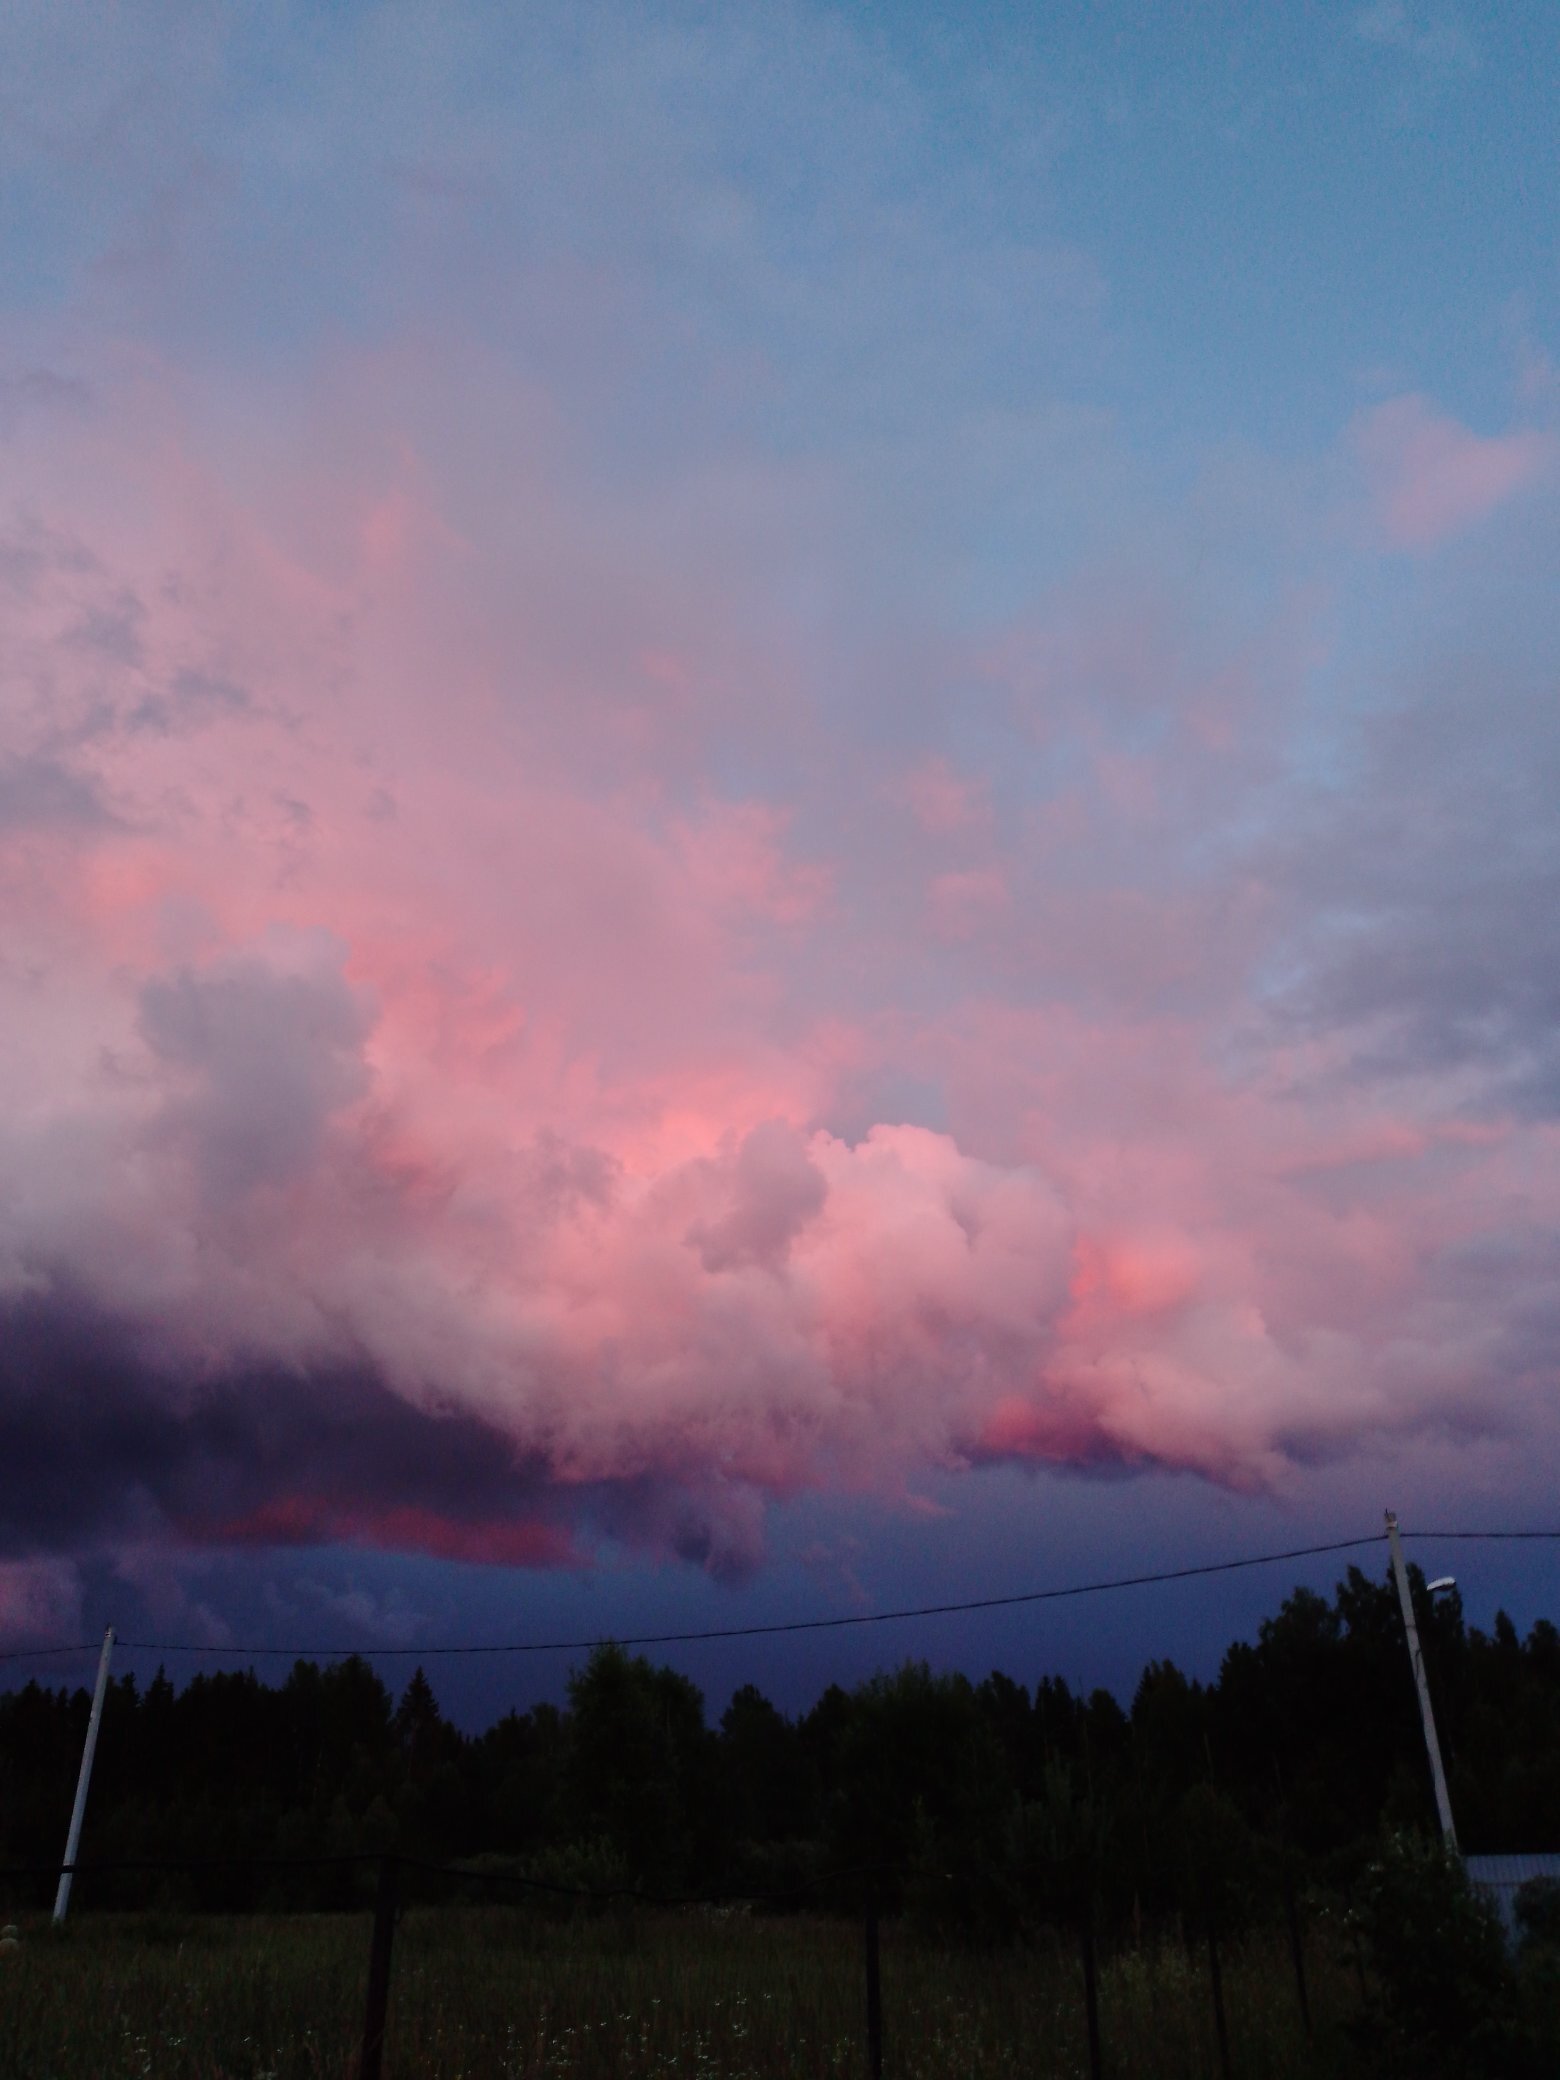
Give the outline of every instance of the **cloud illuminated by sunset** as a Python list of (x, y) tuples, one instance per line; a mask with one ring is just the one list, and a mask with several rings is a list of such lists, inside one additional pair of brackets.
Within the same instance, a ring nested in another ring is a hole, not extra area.
[[(302, 68), (218, 9), (116, 17), (100, 39), (45, 10), (12, 17), (8, 156), (38, 187), (0, 330), (0, 1306), (4, 1497), (0, 1624), (48, 1626), (64, 1560), (114, 1543), (354, 1544), (545, 1567), (611, 1541), (737, 1575), (761, 1561), (770, 1506), (813, 1491), (904, 1500), (923, 1475), (1009, 1464), (1180, 1470), (1237, 1492), (1285, 1492), (1305, 1468), (1432, 1432), (1553, 1441), (1560, 1100), (1554, 437), (1542, 398), (1469, 406), (1417, 375), (1363, 408), (1345, 367), (1310, 420), (1202, 392), (1121, 296), (1142, 261), (1077, 200), (1065, 158), (1106, 119), (1060, 65), (1027, 81), (925, 70), (850, 15), (802, 10), (790, 31), (655, 9), (601, 15), (347, 9)], [(1414, 59), (1402, 36), (1340, 34), (1331, 64)], [(1408, 613), (1403, 549), (1438, 559)]]

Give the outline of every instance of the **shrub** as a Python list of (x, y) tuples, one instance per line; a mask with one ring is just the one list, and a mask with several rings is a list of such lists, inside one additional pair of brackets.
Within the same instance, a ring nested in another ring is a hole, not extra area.
[(1373, 1970), (1374, 1998), (1362, 2028), (1371, 2050), (1420, 2076), (1489, 2074), (1504, 2080), (1522, 2068), (1514, 2062), (1515, 1985), (1498, 1915), (1470, 1884), (1460, 1858), (1440, 1845), (1407, 1831), (1391, 1834), (1364, 1872), (1355, 1908)]
[(1560, 1881), (1550, 1878), (1536, 1878), (1522, 1885), (1517, 1892), (1514, 1911), (1525, 1943), (1553, 1947), (1560, 1946)]

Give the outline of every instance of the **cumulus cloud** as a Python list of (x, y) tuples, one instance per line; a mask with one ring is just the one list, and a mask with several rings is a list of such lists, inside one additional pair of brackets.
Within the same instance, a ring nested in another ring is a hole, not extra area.
[(731, 1206), (711, 1221), (696, 1222), (688, 1234), (706, 1271), (716, 1273), (747, 1263), (779, 1269), (800, 1229), (824, 1207), (829, 1187), (795, 1131), (781, 1121), (759, 1124), (744, 1139), (731, 1166)]
[[(1170, 492), (1097, 412), (1034, 396), (1069, 353), (1096, 364), (1093, 275), (993, 185), (988, 156), (938, 184), (903, 140), (936, 126), (936, 92), (843, 28), (591, 29), (565, 65), (542, 10), (503, 60), (538, 85), (534, 126), (482, 106), (454, 127), (388, 13), (326, 35), (315, 102), (287, 124), (219, 121), (222, 31), (196, 36), (182, 85), (75, 38), (64, 18), (36, 38), (31, 143), (62, 183), (61, 330), (84, 371), (69, 399), (4, 395), (16, 494), (0, 542), (0, 1558), (17, 1625), (67, 1612), (79, 1553), (342, 1543), (542, 1567), (616, 1541), (735, 1576), (759, 1561), (772, 1504), (817, 1489), (911, 1499), (925, 1472), (1007, 1464), (1174, 1469), (1249, 1490), (1404, 1434), (1538, 1436), (1554, 1386), (1557, 882), (1551, 444), (1532, 428), (1478, 436), (1426, 396), (1391, 399), (1345, 434), (1375, 525), (1344, 548), (1307, 468), (1225, 462)], [(689, 80), (763, 81), (756, 132), (685, 105)], [(848, 108), (817, 168), (786, 128), (787, 91)], [(1401, 593), (1435, 641), (1382, 656), (1353, 634)], [(1420, 18), (1378, 7), (1359, 33), (1406, 49)], [(981, 153), (1017, 149), (996, 82)], [(799, 217), (774, 201), (797, 167), (813, 199)], [(1018, 546), (973, 555), (999, 513)], [(285, 264), (302, 316), (265, 293)], [(82, 175), (101, 148), (124, 182)]]
[(343, 950), (323, 938), (294, 942), (282, 934), (258, 954), (231, 956), (203, 972), (189, 969), (149, 978), (140, 991), (140, 1034), (171, 1092), (158, 1117), (164, 1134), (189, 1141), (205, 1189), (216, 1199), (234, 1199), (265, 1183), (281, 1184), (313, 1167), (331, 1116), (364, 1091), (368, 1081), (360, 1050), (369, 1019), (339, 970)]
[[(504, 701), (488, 698), (485, 655), (430, 641), (449, 564), (435, 540), (359, 626), (305, 612), (273, 651), (274, 608), (313, 600), (319, 582), (267, 535), (229, 572), (170, 514), (154, 555), (186, 574), (159, 592), (102, 524), (89, 554), (41, 554), (11, 632), (52, 698), (10, 710), (7, 751), (52, 760), (113, 810), (0, 829), (9, 914), (0, 1211), (7, 1550), (58, 1558), (107, 1542), (360, 1543), (455, 1557), (557, 1565), (610, 1538), (737, 1574), (760, 1557), (766, 1504), (819, 1486), (908, 1495), (925, 1469), (1012, 1462), (1179, 1468), (1250, 1489), (1395, 1430), (1523, 1419), (1491, 1381), (1509, 1359), (1463, 1266), (1509, 1266), (1504, 1335), (1530, 1348), (1554, 1194), (1513, 1184), (1528, 1156), (1510, 1106), (1543, 1109), (1554, 964), (1501, 958), (1501, 920), (1541, 927), (1551, 730), (1541, 671), (1504, 673), (1506, 736), (1489, 732), (1483, 663), (1382, 705), (1356, 743), (1359, 781), (1341, 801), (1284, 774), (1293, 614), (1224, 652), (1160, 598), (1123, 612), (1119, 577), (986, 645), (979, 663), (1009, 703), (1010, 753), (989, 802), (934, 757), (824, 843), (806, 790), (783, 802), (624, 783), (551, 726), (520, 641)], [(136, 652), (51, 646), (97, 594), (154, 598)], [(204, 700), (190, 729), (147, 729), (142, 704), (199, 657), (244, 700)], [(898, 1077), (935, 1097), (938, 1124), (860, 1112), (856, 1092)], [(1288, 788), (1288, 841), (1251, 816), (1277, 779)], [(47, 538), (80, 543), (94, 523), (82, 509)]]

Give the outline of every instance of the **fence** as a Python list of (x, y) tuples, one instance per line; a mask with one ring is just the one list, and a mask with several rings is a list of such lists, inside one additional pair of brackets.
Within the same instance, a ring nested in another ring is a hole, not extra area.
[[(596, 1908), (620, 1905), (659, 1910), (742, 1907), (792, 1911), (853, 1891), (859, 1900), (862, 2039), (869, 2080), (883, 2080), (886, 2035), (892, 2038), (892, 2014), (885, 2019), (881, 1954), (884, 1887), (892, 1882), (945, 1879), (952, 1874), (912, 1864), (872, 1864), (828, 1871), (806, 1886), (777, 1891), (654, 1893), (628, 1887), (581, 1887), (458, 1863), (438, 1863), (410, 1855), (362, 1852), (340, 1856), (185, 1858), (86, 1863), (67, 1867), (34, 1865), (0, 1868), (0, 1884), (51, 1884), (62, 1875), (83, 1879), (220, 1871), (277, 1872), (375, 1870), (357, 2080), (383, 2080), (396, 1933), (409, 1880), (499, 1894), (544, 1896)], [(1078, 1899), (1070, 1940), (1076, 1944), (1076, 1993), (1091, 2080), (1127, 2069), (1121, 2060), (1112, 2061), (1108, 2034), (1102, 2025), (1099, 1981), (1101, 1932), (1087, 1890)], [(1219, 2080), (1235, 2080), (1224, 1973), (1225, 1930), (1211, 1899), (1180, 1929), (1189, 1959), (1202, 1958)], [(1295, 1891), (1286, 1879), (1282, 1888), (1282, 1919), (1294, 1981), (1294, 2024), (1307, 2040), (1314, 2034), (1304, 1925)]]

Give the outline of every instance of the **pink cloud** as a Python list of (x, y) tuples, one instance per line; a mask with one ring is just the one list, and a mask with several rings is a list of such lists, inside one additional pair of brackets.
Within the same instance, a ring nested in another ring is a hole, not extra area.
[(709, 804), (699, 823), (682, 826), (679, 832), (685, 868), (691, 881), (712, 908), (760, 917), (781, 925), (801, 926), (814, 919), (828, 900), (833, 879), (826, 863), (788, 859), (784, 850), (788, 816), (767, 805), (749, 802)]
[(998, 865), (947, 871), (932, 878), (927, 891), (927, 916), (932, 930), (939, 938), (954, 941), (974, 936), (1004, 913), (1011, 898), (1005, 873)]
[(986, 787), (974, 778), (958, 773), (945, 757), (928, 758), (895, 779), (888, 792), (907, 806), (922, 831), (934, 836), (946, 836), (976, 828), (989, 820), (990, 808)]
[(1481, 436), (1437, 411), (1424, 396), (1409, 394), (1386, 401), (1356, 422), (1352, 436), (1363, 467), (1377, 523), (1391, 546), (1408, 549), (1432, 549), (1482, 520), (1549, 467), (1556, 451), (1552, 435), (1535, 428), (1497, 436)]
[(1149, 1236), (1079, 1237), (1072, 1288), (1075, 1304), (1081, 1308), (1103, 1304), (1109, 1313), (1127, 1316), (1159, 1315), (1180, 1307), (1196, 1293), (1199, 1281), (1199, 1263), (1196, 1251), (1185, 1234), (1172, 1230)]
[[(721, 757), (719, 708), (785, 682), (784, 650), (633, 537), (616, 554), (545, 475), (494, 492), (435, 481), (402, 440), (356, 453), (344, 400), (341, 467), (233, 452), (130, 408), (107, 448), (66, 449), (45, 478), (54, 530), (32, 546), (5, 624), (8, 703), (0, 717), (0, 876), (7, 935), (0, 971), (0, 1302), (108, 1319), (160, 1395), (158, 1437), (234, 1392), (298, 1425), (299, 1459), (209, 1499), (141, 1475), (172, 1537), (309, 1544), (327, 1538), (540, 1566), (574, 1560), (600, 1531), (737, 1567), (761, 1550), (766, 1501), (828, 1486), (908, 1497), (926, 1471), (990, 1462), (1169, 1465), (1237, 1486), (1282, 1488), (1300, 1462), (1474, 1403), (1498, 1356), (1467, 1265), (1556, 1219), (1556, 1189), (1524, 1151), (1462, 1119), (1455, 1077), (1364, 1096), (1341, 1046), (1285, 1044), (1251, 984), (1291, 913), (1278, 871), (1248, 847), (1311, 650), (1288, 612), (1221, 649), (1156, 599), (1085, 586), (985, 652), (1030, 781), (1029, 806), (997, 829), (983, 778), (900, 746), (889, 755), (785, 701), (771, 783)], [(1364, 437), (1403, 540), (1427, 540), (1519, 481), (1505, 443), (1480, 443), (1404, 399)], [(379, 1485), (321, 1487), (306, 1419), (278, 1379), (344, 1410), (366, 1376), (416, 1430)], [(467, 1442), (437, 1493), (416, 1486), (434, 1435)]]
[(228, 1546), (299, 1546), (345, 1544), (389, 1551), (420, 1553), (447, 1560), (510, 1567), (548, 1567), (578, 1564), (583, 1556), (568, 1535), (556, 1525), (532, 1521), (461, 1521), (416, 1505), (396, 1504), (373, 1511), (352, 1500), (291, 1493), (273, 1498), (240, 1518), (218, 1519), (194, 1515), (177, 1524), (178, 1532), (195, 1543)]

